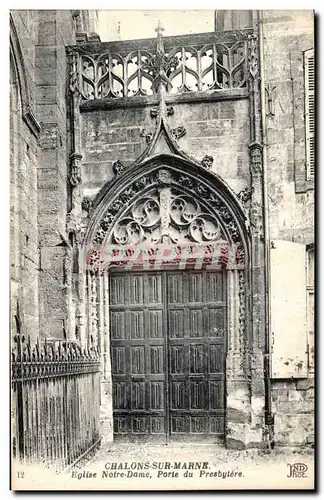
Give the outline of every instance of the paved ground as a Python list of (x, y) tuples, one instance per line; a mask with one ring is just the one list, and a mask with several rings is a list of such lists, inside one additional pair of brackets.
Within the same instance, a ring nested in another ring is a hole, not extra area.
[(246, 450), (242, 451), (228, 450), (223, 447), (212, 445), (180, 444), (160, 445), (116, 444), (112, 444), (107, 446), (101, 446), (89, 460), (87, 465), (100, 463), (114, 460), (127, 462), (138, 461), (171, 461), (175, 460), (190, 461), (210, 461), (213, 465), (230, 462), (237, 463), (243, 463), (251, 461), (255, 461), (259, 463), (273, 461), (281, 461), (287, 458), (295, 460), (296, 456), (309, 458), (313, 456), (313, 450), (309, 448), (296, 449), (290, 448), (276, 448), (269, 453), (259, 450)]
[[(312, 449), (302, 449), (278, 448), (268, 453), (257, 450), (235, 451), (214, 445), (176, 444), (151, 446), (147, 445), (113, 444), (100, 447), (87, 462), (79, 463), (75, 469), (75, 476), (82, 474), (77, 482), (91, 488), (111, 490), (122, 489), (126, 490), (149, 489), (175, 490), (180, 489), (253, 489), (257, 488), (264, 489), (284, 488), (289, 489), (308, 489), (312, 487), (314, 463)], [(304, 472), (302, 477), (288, 477), (291, 472), (290, 464), (304, 464)], [(96, 480), (91, 480), (86, 476), (94, 473), (98, 474)], [(195, 466), (190, 466), (189, 462), (194, 462)], [(139, 472), (148, 474), (142, 477)], [(191, 472), (192, 476), (184, 474)], [(147, 464), (145, 468), (140, 464)]]

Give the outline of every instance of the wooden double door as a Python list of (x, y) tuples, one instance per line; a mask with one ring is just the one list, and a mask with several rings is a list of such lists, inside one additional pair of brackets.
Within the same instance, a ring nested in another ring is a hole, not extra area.
[(224, 438), (225, 396), (226, 304), (226, 277), (222, 272), (190, 271), (162, 271), (158, 272), (146, 272), (118, 273), (110, 275), (110, 322), (113, 398), (114, 438), (126, 440), (163, 441), (170, 439), (183, 441), (214, 442)]

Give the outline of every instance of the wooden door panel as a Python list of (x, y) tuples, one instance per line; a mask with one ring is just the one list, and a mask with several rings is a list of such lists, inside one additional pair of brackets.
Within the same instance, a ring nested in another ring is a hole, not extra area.
[(150, 383), (150, 404), (149, 408), (152, 410), (163, 410), (165, 407), (165, 400), (164, 393), (165, 395), (164, 386), (164, 382), (158, 381), (153, 381), (151, 382)]
[(206, 369), (205, 367), (206, 363), (206, 352), (204, 344), (193, 344), (191, 343), (189, 347), (189, 375), (196, 374), (205, 375)]
[(195, 337), (199, 337), (203, 336), (203, 329), (204, 331), (203, 322), (203, 309), (201, 308), (188, 308), (188, 334), (189, 338)]
[(129, 329), (130, 339), (134, 339), (135, 340), (140, 339), (144, 339), (144, 311), (142, 310), (130, 310), (132, 311), (128, 311), (128, 319), (127, 317), (128, 322), (127, 322)]
[(125, 335), (125, 322), (126, 324), (125, 318), (126, 312), (121, 310), (113, 310), (115, 311), (111, 311), (110, 321), (111, 327), (111, 339), (114, 340), (122, 340), (126, 338)]
[(166, 433), (165, 422), (165, 418), (163, 417), (159, 417), (153, 416), (149, 418), (150, 424), (150, 431), (153, 436), (162, 437), (162, 439), (165, 437)]
[(149, 338), (150, 340), (157, 339), (163, 339), (165, 334), (163, 330), (163, 310), (159, 309), (160, 310), (149, 310), (148, 312), (148, 316), (147, 320), (148, 324), (148, 330)]
[(166, 367), (165, 363), (166, 351), (165, 302), (163, 295), (165, 288), (163, 284), (165, 278), (162, 273), (135, 273), (123, 274), (111, 275), (110, 284), (111, 295), (116, 294), (110, 301), (111, 348), (113, 391), (114, 434), (116, 439), (148, 440), (151, 436), (162, 439), (167, 431), (166, 412)]
[(169, 352), (170, 356), (169, 361), (169, 373), (173, 378), (177, 375), (182, 377), (185, 372), (186, 362), (187, 357), (188, 346), (182, 345), (172, 344), (174, 345), (169, 345)]
[(111, 353), (113, 380), (114, 432), (116, 438), (141, 440), (164, 439), (167, 435), (176, 440), (217, 441), (224, 433), (225, 356), (226, 350), (226, 289), (224, 275), (218, 272), (210, 273), (203, 271), (154, 272), (111, 275), (110, 319)]
[(171, 273), (167, 276), (168, 298), (168, 331), (169, 377), (170, 431), (171, 437), (177, 440), (216, 440), (223, 435), (225, 414), (224, 391), (226, 303), (225, 277), (220, 273), (194, 272), (183, 271), (176, 273)]
[(208, 410), (208, 400), (207, 393), (208, 389), (206, 380), (192, 380), (192, 378), (189, 382), (190, 397), (190, 401), (189, 410)]
[(202, 273), (196, 274), (198, 273), (191, 273), (193, 274), (188, 274), (184, 276), (184, 280), (187, 276), (188, 290), (188, 302), (190, 303), (194, 303), (198, 302), (200, 304), (202, 303), (203, 297), (202, 298), (203, 292), (203, 275)]

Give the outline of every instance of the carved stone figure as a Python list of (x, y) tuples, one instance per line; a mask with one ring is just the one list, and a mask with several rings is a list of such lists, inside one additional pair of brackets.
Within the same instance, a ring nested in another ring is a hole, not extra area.
[(124, 170), (125, 167), (124, 166), (120, 160), (118, 160), (114, 162), (112, 168), (113, 168), (113, 172), (116, 177), (122, 174)]
[(72, 153), (70, 157), (70, 162), (71, 160), (70, 167), (70, 175), (69, 179), (70, 183), (72, 186), (76, 186), (81, 183), (81, 165), (82, 155), (76, 153)]
[(202, 166), (207, 169), (210, 170), (212, 167), (214, 159), (212, 156), (206, 154), (201, 161)]
[(82, 209), (88, 213), (90, 213), (92, 209), (93, 205), (93, 202), (91, 198), (86, 196), (85, 196), (82, 201)]
[(251, 199), (252, 194), (252, 190), (248, 187), (245, 187), (244, 189), (239, 192), (237, 196), (242, 203), (243, 204), (244, 204)]

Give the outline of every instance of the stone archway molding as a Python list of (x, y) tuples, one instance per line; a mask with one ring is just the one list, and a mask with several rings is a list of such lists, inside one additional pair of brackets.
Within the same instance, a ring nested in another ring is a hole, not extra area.
[[(248, 265), (249, 253), (249, 234), (247, 217), (240, 201), (225, 182), (216, 174), (207, 170), (198, 164), (172, 154), (163, 154), (152, 158), (126, 171), (112, 182), (105, 185), (94, 200), (91, 218), (84, 239), (84, 247), (87, 253), (87, 262), (94, 271), (98, 264), (98, 252), (101, 252), (101, 265), (107, 266), (107, 258), (112, 261), (125, 260), (141, 249), (141, 258), (150, 258), (149, 248), (155, 252), (171, 245), (174, 249), (187, 248), (187, 254), (204, 251), (222, 255), (222, 264), (228, 267), (240, 266), (242, 269)], [(91, 252), (96, 258), (91, 260)]]
[[(218, 263), (227, 273), (227, 334), (228, 338), (226, 362), (226, 397), (227, 411), (225, 436), (228, 447), (244, 448), (251, 443), (261, 442), (260, 431), (251, 432), (250, 426), (252, 410), (251, 388), (250, 384), (251, 376), (251, 302), (248, 291), (250, 286), (250, 234), (247, 216), (239, 200), (229, 187), (218, 175), (187, 159), (171, 154), (161, 154), (150, 158), (126, 170), (102, 188), (94, 201), (87, 230), (84, 235), (81, 254), (83, 270), (80, 275), (82, 281), (79, 285), (79, 330), (84, 341), (98, 344), (102, 357), (102, 418), (104, 434), (108, 441), (113, 439), (112, 380), (110, 355), (109, 300), (109, 266), (101, 266), (102, 252), (106, 252), (112, 261), (127, 270), (132, 268), (129, 264), (132, 252), (146, 256), (149, 264), (153, 253), (164, 247), (179, 252), (178, 256), (173, 255), (168, 264), (175, 265), (177, 269), (186, 269), (188, 264), (183, 257), (185, 248), (188, 256), (191, 250), (204, 252), (203, 262), (208, 252), (215, 253), (221, 249), (226, 249)], [(234, 259), (228, 258), (233, 248), (239, 248), (240, 252), (234, 252)]]

